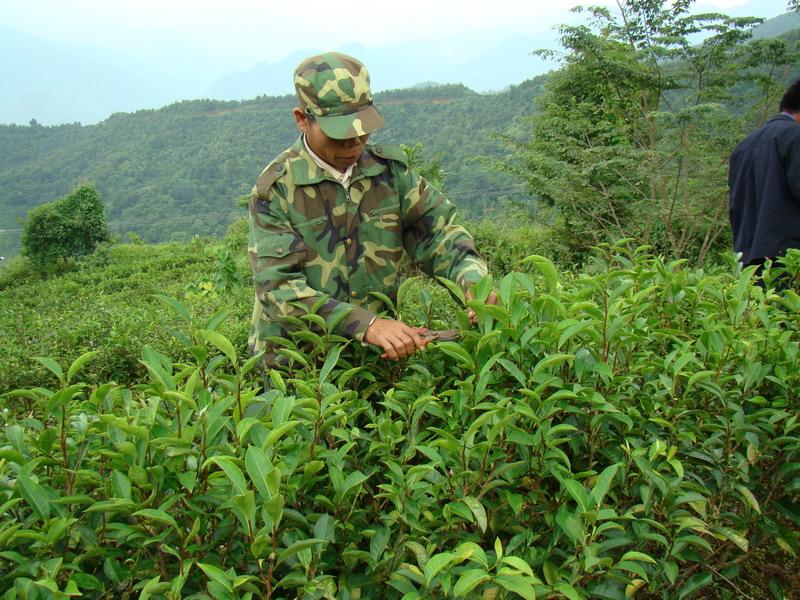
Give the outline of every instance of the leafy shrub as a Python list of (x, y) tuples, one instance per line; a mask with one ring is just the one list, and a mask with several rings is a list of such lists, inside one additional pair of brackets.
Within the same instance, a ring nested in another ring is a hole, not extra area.
[(0, 263), (0, 291), (13, 286), (25, 284), (40, 277), (32, 268), (30, 259), (23, 256), (15, 256)]
[(52, 270), (56, 259), (65, 264), (69, 258), (74, 258), (91, 254), (99, 243), (107, 241), (110, 237), (106, 221), (105, 210), (98, 193), (91, 185), (82, 185), (63, 198), (31, 209), (24, 227), (22, 239), (22, 253), (30, 258), (33, 265), (40, 271)]
[(784, 563), (798, 552), (800, 457), (797, 411), (800, 296), (792, 289), (779, 293), (752, 285), (752, 272), (688, 270), (637, 250), (606, 247), (583, 275), (561, 278), (550, 261), (535, 255), (523, 262), (535, 272), (509, 274), (495, 285), (503, 306), (482, 304), (493, 283), (488, 277), (476, 289), (477, 328), (464, 330), (461, 342), (438, 342), (406, 363), (383, 363), (372, 349), (345, 343), (313, 312), (300, 321), (316, 325), (282, 342), (286, 368), (269, 371), (270, 390), (260, 393), (261, 374), (220, 331), (221, 314), (200, 324), (180, 302), (165, 299), (182, 325), (179, 336), (186, 358), (176, 361), (148, 346), (140, 353), (148, 378), (132, 387), (107, 384), (91, 387), (76, 378), (96, 356), (84, 353), (67, 369), (47, 358), (38, 359), (56, 384), (12, 392), (5, 402), (24, 402), (26, 415), (0, 430), (0, 577), (6, 598), (70, 595), (157, 598), (513, 598), (739, 597), (743, 585), (755, 597), (738, 566), (754, 550), (773, 563)]
[(531, 217), (518, 211), (507, 213), (502, 217), (486, 217), (468, 224), (468, 229), (475, 239), (476, 247), (489, 266), (489, 271), (496, 276), (502, 276), (520, 269), (524, 258), (533, 254), (550, 257), (560, 265), (569, 266), (572, 258), (565, 247), (558, 240), (550, 227), (540, 223), (534, 223)]
[[(217, 245), (198, 241), (187, 244), (101, 246), (98, 253), (83, 258), (72, 271), (56, 277), (26, 279), (25, 286), (17, 282), (0, 292), (0, 353), (5, 358), (0, 363), (0, 393), (16, 387), (31, 387), (39, 384), (47, 371), (31, 357), (44, 355), (65, 363), (78, 354), (88, 351), (99, 351), (85, 375), (85, 382), (94, 385), (110, 381), (127, 384), (140, 380), (146, 371), (139, 361), (142, 345), (154, 345), (178, 357), (182, 349), (169, 332), (178, 324), (154, 295), (165, 293), (186, 301), (195, 314), (209, 316), (224, 306), (245, 306), (252, 301), (252, 290), (245, 284), (236, 285), (228, 279), (225, 295), (192, 293), (193, 287), (214, 279)], [(224, 331), (242, 351), (246, 348), (248, 311), (242, 311), (225, 323)], [(245, 281), (241, 272), (236, 281)]]

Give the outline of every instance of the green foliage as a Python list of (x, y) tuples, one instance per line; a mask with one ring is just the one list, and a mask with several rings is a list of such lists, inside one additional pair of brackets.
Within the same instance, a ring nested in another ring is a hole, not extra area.
[(96, 190), (91, 185), (81, 185), (64, 198), (37, 207), (31, 210), (24, 228), (22, 239), (22, 252), (39, 271), (50, 270), (58, 259), (65, 264), (69, 258), (75, 258), (91, 254), (98, 244), (109, 239), (109, 234), (106, 222), (104, 207)]
[[(223, 331), (225, 311), (199, 323), (184, 303), (163, 295), (158, 300), (180, 325), (175, 332), (184, 356), (178, 360), (148, 345), (138, 350), (147, 375), (133, 385), (87, 384), (83, 377), (100, 355), (78, 352), (76, 360), (37, 359), (48, 374), (31, 387), (4, 395), (6, 426), (0, 429), (0, 580), (6, 598), (84, 594), (98, 597), (193, 598), (629, 598), (736, 597), (746, 582), (738, 565), (754, 551), (772, 563), (796, 563), (799, 540), (800, 440), (797, 413), (800, 296), (793, 290), (776, 291), (752, 285), (753, 269), (735, 275), (728, 266), (703, 272), (623, 245), (601, 248), (583, 274), (562, 275), (541, 255), (523, 261), (532, 269), (481, 282), (471, 303), (479, 322), (457, 342), (438, 342), (405, 363), (381, 362), (376, 350), (347, 343), (313, 312), (301, 320), (316, 325), (282, 342), (286, 367), (269, 372), (270, 390), (260, 392), (261, 373)], [(482, 303), (494, 283), (503, 305)], [(788, 595), (787, 581), (774, 580), (775, 592)], [(800, 259), (794, 252), (784, 268), (794, 270)]]
[(412, 146), (400, 145), (407, 158), (409, 166), (437, 189), (443, 189), (446, 174), (439, 158), (431, 160), (427, 160), (423, 157), (424, 153), (422, 145), (418, 143)]
[(563, 26), (562, 31), (563, 67), (549, 78), (546, 94), (541, 97), (541, 112), (529, 119), (533, 131), (527, 143), (509, 137), (515, 158), (504, 167), (517, 174), (540, 200), (557, 209), (556, 233), (576, 256), (598, 243), (631, 237), (676, 258), (688, 258), (701, 264), (710, 253), (728, 246), (727, 193), (727, 157), (756, 117), (763, 120), (767, 105), (771, 115), (777, 108), (771, 103), (797, 61), (797, 47), (782, 40), (760, 40), (751, 45), (745, 44), (757, 19), (728, 17), (720, 14), (690, 14), (691, 1), (631, 0), (618, 3), (618, 12), (598, 7), (588, 8), (589, 25)]
[[(67, 193), (79, 181), (92, 180), (103, 197), (110, 226), (120, 238), (133, 231), (146, 242), (188, 241), (195, 235), (222, 235), (230, 223), (247, 212), (236, 200), (249, 194), (262, 168), (298, 136), (291, 111), (297, 100), (289, 96), (230, 102), (202, 100), (180, 102), (158, 110), (144, 110), (131, 114), (116, 114), (100, 124), (88, 126), (76, 124), (47, 127), (0, 126), (0, 220), (9, 230), (43, 199)], [(474, 160), (477, 155), (499, 156), (503, 149), (492, 133), (509, 130), (515, 117), (529, 111), (531, 100), (542, 86), (539, 80), (520, 84), (498, 94), (478, 94), (458, 85), (376, 93), (376, 101), (388, 123), (373, 139), (380, 144), (422, 144), (429, 156), (439, 158), (448, 175), (447, 189), (461, 210), (475, 213), (498, 197), (515, 194), (525, 198), (522, 187), (510, 177)], [(19, 249), (18, 233), (0, 231), (0, 255), (11, 256)]]
[[(94, 385), (106, 381), (128, 384), (139, 380), (146, 371), (139, 361), (140, 348), (147, 343), (180, 357), (180, 347), (170, 333), (179, 324), (157, 299), (155, 294), (169, 294), (188, 304), (192, 313), (202, 320), (224, 306), (246, 306), (252, 302), (252, 289), (247, 279), (249, 272), (243, 245), (196, 240), (189, 244), (101, 246), (95, 253), (81, 259), (73, 270), (57, 277), (41, 278), (32, 275), (0, 280), (0, 319), (0, 393), (16, 387), (36, 386), (46, 371), (31, 360), (32, 356), (47, 355), (60, 362), (67, 362), (77, 353), (99, 351), (86, 373), (86, 382)], [(248, 310), (243, 310), (223, 328), (223, 332), (234, 340), (241, 354), (246, 348)], [(230, 252), (240, 259), (236, 273), (231, 273)]]
[(524, 207), (513, 207), (500, 210), (493, 216), (487, 216), (465, 224), (475, 240), (476, 247), (489, 266), (489, 272), (498, 277), (520, 269), (524, 258), (532, 254), (541, 254), (549, 257), (565, 268), (569, 268), (574, 262), (568, 248), (554, 236), (550, 227), (543, 223), (545, 211), (540, 210), (533, 214)]
[(16, 285), (20, 285), (39, 278), (39, 274), (32, 267), (30, 259), (29, 258), (19, 255), (5, 260), (0, 263), (0, 290)]

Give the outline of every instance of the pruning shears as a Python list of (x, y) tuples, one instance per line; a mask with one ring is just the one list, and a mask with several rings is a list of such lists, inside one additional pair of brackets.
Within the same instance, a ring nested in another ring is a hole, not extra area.
[(419, 335), (425, 342), (438, 341), (452, 341), (460, 339), (462, 333), (457, 329), (448, 329), (444, 330), (429, 330), (419, 333)]

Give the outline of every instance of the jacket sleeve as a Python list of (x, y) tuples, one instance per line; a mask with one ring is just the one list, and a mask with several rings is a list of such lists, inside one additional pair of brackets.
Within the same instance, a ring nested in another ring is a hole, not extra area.
[(281, 195), (281, 184), (274, 184), (266, 191), (254, 190), (249, 203), (249, 258), (254, 276), (256, 296), (268, 318), (288, 329), (293, 328), (285, 323), (285, 316), (300, 317), (305, 314), (317, 303), (322, 303), (316, 312), (329, 322), (339, 322), (335, 328), (336, 333), (361, 341), (367, 328), (375, 317), (373, 313), (363, 308), (346, 302), (338, 301), (310, 287), (303, 272), (306, 258), (306, 246), (301, 235), (295, 231), (288, 216), (286, 198)]
[(787, 182), (791, 197), (794, 201), (795, 205), (800, 206), (800, 135), (794, 135), (791, 139), (786, 148), (783, 159)]
[(401, 203), (403, 218), (403, 241), (406, 252), (421, 264), (428, 274), (443, 277), (455, 282), (465, 291), (488, 273), (487, 265), (477, 252), (473, 239), (465, 228), (455, 223), (455, 207), (444, 195), (434, 188), (423, 178), (401, 163), (397, 163), (402, 192)]

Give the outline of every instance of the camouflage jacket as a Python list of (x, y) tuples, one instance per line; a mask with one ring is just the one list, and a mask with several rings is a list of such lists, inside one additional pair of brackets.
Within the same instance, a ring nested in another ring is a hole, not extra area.
[(455, 206), (407, 166), (405, 155), (400, 148), (368, 144), (354, 168), (347, 189), (315, 163), (300, 139), (268, 165), (261, 174), (250, 198), (249, 259), (253, 270), (256, 294), (249, 341), (253, 353), (264, 349), (270, 336), (284, 337), (289, 326), (282, 317), (302, 315), (319, 302), (317, 313), (338, 323), (336, 333), (359, 340), (377, 313), (386, 309), (382, 301), (370, 293), (379, 292), (396, 301), (399, 267), (403, 249), (429, 273), (455, 281), (465, 289), (488, 272), (485, 264), (476, 251), (473, 240), (464, 228), (454, 223)]

